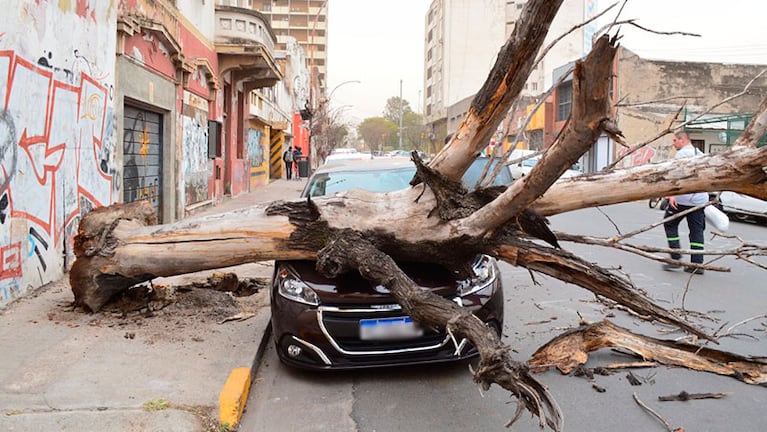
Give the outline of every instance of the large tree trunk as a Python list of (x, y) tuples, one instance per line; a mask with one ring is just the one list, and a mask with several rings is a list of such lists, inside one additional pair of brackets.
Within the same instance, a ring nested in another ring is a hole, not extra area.
[[(82, 219), (75, 246), (76, 260), (69, 276), (77, 304), (96, 312), (116, 294), (137, 283), (160, 277), (266, 260), (312, 259), (328, 276), (354, 268), (369, 279), (388, 287), (403, 307), (416, 321), (439, 325), (472, 341), (482, 356), (474, 379), (485, 387), (495, 382), (513, 393), (524, 407), (540, 417), (541, 423), (559, 431), (561, 423), (560, 412), (548, 391), (527, 372), (527, 367), (512, 360), (506, 347), (476, 319), (454, 304), (417, 289), (397, 267), (396, 261), (431, 261), (456, 269), (478, 253), (487, 253), (505, 261), (579, 285), (643, 314), (672, 324), (706, 339), (710, 337), (642, 295), (627, 280), (563, 250), (530, 241), (536, 237), (558, 246), (543, 216), (567, 211), (670, 194), (714, 190), (734, 190), (767, 199), (767, 148), (737, 147), (720, 154), (557, 181), (558, 177), (587, 150), (602, 133), (620, 138), (609, 117), (609, 78), (617, 43), (603, 36), (588, 57), (574, 68), (572, 116), (562, 134), (527, 177), (504, 190), (480, 190), (468, 193), (457, 181), (478, 154), (525, 82), (536, 54), (561, 1), (530, 0), (523, 15), (453, 140), (426, 167), (414, 156), (418, 171), (412, 188), (383, 194), (355, 190), (313, 200), (275, 203), (226, 214), (184, 220), (168, 225), (152, 225), (151, 208), (143, 202), (94, 210)], [(746, 132), (755, 140), (760, 136), (767, 104), (763, 105)]]

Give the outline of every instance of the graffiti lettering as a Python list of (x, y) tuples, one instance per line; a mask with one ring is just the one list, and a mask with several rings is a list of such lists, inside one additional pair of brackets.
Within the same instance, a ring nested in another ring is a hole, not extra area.
[[(656, 151), (653, 147), (649, 146), (645, 146), (640, 149), (634, 153), (631, 157), (630, 162), (630, 166), (636, 166), (645, 164), (651, 162), (656, 153)], [(629, 149), (623, 148), (617, 153), (621, 156), (626, 153)]]
[(21, 243), (18, 242), (7, 246), (0, 246), (0, 280), (19, 277), (22, 275), (21, 264)]
[[(69, 256), (72, 240), (63, 236), (72, 236), (76, 231), (67, 227), (78, 220), (84, 210), (81, 199), (90, 203), (87, 209), (112, 203), (113, 186), (110, 163), (110, 150), (105, 149), (105, 122), (108, 112), (108, 90), (84, 72), (76, 77), (77, 86), (70, 83), (76, 80), (57, 80), (51, 65), (52, 56), (48, 53), (35, 62), (24, 59), (12, 51), (0, 51), (0, 281), (0, 289), (5, 297), (18, 291), (18, 286), (28, 258), (35, 258), (43, 273), (51, 269), (50, 262), (60, 262), (59, 250), (52, 245), (65, 245), (64, 254)], [(21, 252), (24, 240), (30, 246), (25, 257)]]

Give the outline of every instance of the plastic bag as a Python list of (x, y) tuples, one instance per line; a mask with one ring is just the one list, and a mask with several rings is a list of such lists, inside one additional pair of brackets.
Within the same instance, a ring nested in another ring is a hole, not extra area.
[(727, 231), (729, 227), (729, 219), (727, 215), (716, 207), (710, 205), (704, 208), (704, 213), (707, 221), (711, 223), (717, 230), (722, 231)]

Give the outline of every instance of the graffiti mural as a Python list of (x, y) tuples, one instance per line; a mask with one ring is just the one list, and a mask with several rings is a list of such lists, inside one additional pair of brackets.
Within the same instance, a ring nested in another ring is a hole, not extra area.
[[(629, 167), (643, 165), (652, 162), (652, 160), (656, 154), (656, 149), (653, 147), (648, 145), (639, 149), (631, 157), (626, 159), (626, 162), (624, 162), (624, 166)], [(626, 148), (621, 148), (618, 152), (618, 156), (622, 156), (627, 153), (628, 149)]]
[(256, 168), (261, 166), (265, 161), (265, 149), (264, 134), (260, 130), (249, 128), (248, 131), (248, 157), (251, 168)]
[(10, 50), (0, 51), (0, 306), (18, 295), (21, 288), (41, 285), (61, 276), (63, 269), (61, 255), (71, 255), (73, 226), (84, 212), (82, 202), (88, 202), (88, 208), (113, 203), (113, 149), (112, 134), (104, 131), (107, 118), (112, 115), (111, 90), (87, 73), (88, 67), (68, 70), (59, 74), (47, 61), (31, 61)]
[(124, 126), (123, 149), (124, 160), (123, 175), (123, 199), (125, 203), (143, 200), (148, 200), (155, 210), (159, 220), (162, 220), (162, 198), (161, 194), (162, 182), (162, 145), (162, 115), (126, 105), (124, 109)]
[(195, 118), (183, 115), (182, 117), (183, 139), (183, 155), (185, 198), (185, 205), (189, 205), (203, 201), (208, 200), (208, 180), (209, 176), (208, 167), (208, 136), (207, 119), (203, 118)]

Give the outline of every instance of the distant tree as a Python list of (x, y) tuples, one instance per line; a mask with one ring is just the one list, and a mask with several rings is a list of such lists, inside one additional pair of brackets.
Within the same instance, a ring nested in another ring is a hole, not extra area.
[(391, 148), (390, 142), (396, 142), (396, 135), (398, 128), (397, 124), (382, 117), (371, 117), (362, 121), (358, 127), (358, 133), (365, 143), (365, 146), (371, 150), (383, 150), (387, 148)]
[(406, 112), (403, 116), (403, 146), (405, 149), (412, 150), (412, 149), (421, 150), (425, 147), (428, 142), (428, 138), (426, 130), (424, 127), (422, 115), (412, 112)]
[[(386, 102), (383, 113), (383, 117), (388, 120), (397, 125), (399, 124), (400, 102), (401, 99), (398, 97), (390, 97)], [(410, 106), (409, 101), (402, 99), (402, 104), (403, 122), (404, 124), (404, 116), (408, 113), (412, 113), (413, 111)]]

